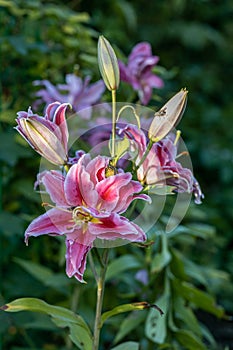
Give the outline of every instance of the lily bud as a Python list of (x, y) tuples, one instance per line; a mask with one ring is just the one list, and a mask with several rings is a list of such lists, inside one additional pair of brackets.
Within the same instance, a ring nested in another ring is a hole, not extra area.
[(47, 109), (45, 118), (32, 113), (30, 107), (28, 112), (18, 112), (18, 116), (16, 120), (18, 124), (16, 129), (24, 138), (30, 145), (35, 151), (52, 163), (58, 165), (64, 165), (67, 161), (68, 157), (67, 152), (68, 132), (65, 117), (65, 111), (68, 105), (69, 104), (61, 104), (57, 102), (49, 105)]
[(187, 100), (187, 95), (188, 91), (186, 89), (182, 89), (182, 90), (173, 96), (159, 111), (155, 113), (155, 116), (150, 126), (148, 133), (149, 138), (154, 142), (157, 142), (164, 138), (171, 130), (174, 127), (178, 124), (184, 112), (186, 106)]
[(103, 79), (106, 86), (110, 91), (117, 90), (119, 85), (120, 78), (118, 62), (116, 55), (112, 47), (109, 42), (104, 36), (100, 36), (98, 42), (98, 59), (99, 69)]

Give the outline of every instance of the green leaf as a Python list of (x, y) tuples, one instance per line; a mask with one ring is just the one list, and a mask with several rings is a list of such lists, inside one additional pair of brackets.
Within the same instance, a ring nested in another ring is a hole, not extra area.
[(209, 225), (201, 223), (197, 223), (193, 224), (193, 223), (191, 224), (187, 224), (187, 228), (189, 229), (190, 233), (196, 236), (201, 238), (206, 239), (214, 238), (215, 234), (216, 234), (216, 230), (214, 226)]
[(162, 344), (164, 343), (167, 333), (167, 317), (169, 308), (170, 300), (170, 288), (168, 280), (166, 280), (164, 293), (156, 302), (157, 305), (163, 310), (164, 314), (161, 318), (156, 310), (152, 309), (151, 309), (147, 318), (145, 329), (146, 336), (155, 343)]
[(135, 269), (141, 268), (140, 267), (141, 265), (139, 261), (132, 255), (125, 255), (116, 259), (110, 263), (108, 268), (106, 276), (106, 280), (108, 280), (119, 275), (126, 270)]
[(186, 305), (185, 306), (186, 302), (183, 298), (179, 297), (175, 297), (177, 298), (174, 298), (174, 307), (175, 317), (178, 319), (182, 320), (186, 329), (186, 327), (193, 331), (200, 339), (201, 337), (201, 331), (200, 326), (191, 308)]
[(112, 350), (139, 350), (139, 343), (128, 341), (130, 342), (126, 342), (119, 345), (111, 349)]
[(201, 329), (203, 336), (208, 342), (210, 344), (210, 348), (217, 349), (217, 345), (215, 340), (213, 336), (206, 326), (202, 324), (201, 325)]
[(0, 132), (1, 145), (0, 160), (4, 161), (5, 162), (11, 166), (15, 165), (19, 158), (25, 157), (30, 157), (32, 154), (31, 150), (28, 148), (23, 147), (15, 142), (15, 132), (14, 134), (12, 130), (11, 132), (6, 133)]
[(126, 317), (120, 325), (119, 329), (114, 339), (114, 344), (119, 342), (120, 341), (128, 334), (134, 329), (141, 323), (145, 320), (145, 312), (139, 312), (141, 313), (135, 312), (131, 312), (128, 317)]
[(5, 0), (0, 0), (0, 6), (11, 7), (13, 8), (15, 5), (13, 1)]
[(160, 271), (169, 263), (171, 259), (171, 255), (169, 251), (168, 250), (167, 238), (166, 234), (162, 234), (161, 237), (162, 249), (161, 253), (156, 254), (151, 264), (151, 271), (152, 273), (156, 273)]
[(184, 347), (185, 345), (185, 349), (190, 350), (207, 350), (206, 346), (197, 338), (193, 332), (186, 330), (180, 330), (175, 333), (176, 340), (177, 339)]
[(115, 156), (117, 160), (123, 156), (128, 150), (130, 145), (129, 139), (125, 137), (122, 139), (117, 139), (115, 143)]
[(65, 308), (48, 304), (42, 300), (34, 298), (20, 298), (22, 299), (17, 299), (1, 307), (2, 310), (9, 312), (29, 311), (38, 312), (44, 313), (50, 316), (55, 324), (60, 327), (68, 327), (70, 330), (70, 338), (79, 348), (83, 350), (92, 350), (92, 336), (90, 330), (88, 326), (81, 316), (76, 314), (69, 310)]
[(137, 27), (137, 17), (136, 15), (134, 6), (127, 1), (121, 0), (116, 2), (115, 1), (115, 6), (120, 10), (125, 18), (125, 22), (129, 30), (135, 31)]
[(56, 288), (61, 290), (62, 288), (63, 287), (69, 284), (69, 279), (63, 274), (56, 274), (51, 270), (46, 267), (40, 265), (36, 263), (18, 258), (14, 258), (14, 261), (35, 278), (37, 279), (43, 284), (47, 286)]
[(172, 255), (172, 260), (170, 265), (172, 273), (177, 277), (183, 280), (187, 280), (188, 278), (186, 273), (185, 272), (185, 266), (183, 260), (183, 256), (179, 251), (174, 248), (171, 248), (170, 251)]
[(138, 311), (143, 310), (152, 307), (151, 305), (146, 302), (137, 302), (133, 303), (120, 305), (114, 308), (113, 309), (102, 314), (101, 319), (101, 328), (103, 324), (108, 318), (109, 318), (118, 314), (131, 311), (140, 310)]
[(0, 214), (0, 231), (5, 235), (11, 237), (14, 235), (21, 235), (24, 229), (24, 224), (23, 220), (18, 216), (20, 215), (15, 215), (9, 212), (2, 211)]
[(209, 294), (198, 289), (191, 284), (185, 282), (181, 283), (179, 280), (175, 279), (174, 281), (173, 279), (173, 285), (176, 290), (178, 294), (187, 300), (193, 303), (199, 308), (207, 311), (213, 314), (218, 317), (223, 317), (224, 313), (224, 309), (216, 304), (214, 298)]
[(183, 256), (182, 259), (183, 259), (185, 271), (187, 275), (195, 280), (199, 283), (206, 287), (208, 287), (208, 280), (205, 275), (203, 270), (203, 266), (199, 265), (198, 265), (189, 259), (188, 259)]

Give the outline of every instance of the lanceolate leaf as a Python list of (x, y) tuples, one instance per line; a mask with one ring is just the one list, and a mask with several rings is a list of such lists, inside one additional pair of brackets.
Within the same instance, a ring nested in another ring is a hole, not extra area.
[(118, 343), (120, 341), (128, 334), (133, 330), (139, 326), (139, 324), (145, 321), (145, 318), (147, 314), (148, 313), (144, 311), (144, 312), (137, 313), (139, 312), (134, 312), (130, 313), (128, 317), (125, 318), (121, 324), (114, 340), (114, 344)]
[(127, 271), (130, 269), (136, 269), (140, 268), (141, 264), (140, 263), (136, 257), (132, 255), (125, 255), (116, 259), (110, 263), (107, 271), (106, 280), (108, 280), (112, 278), (117, 277), (124, 271), (126, 270)]
[(34, 298), (20, 298), (22, 299), (17, 299), (12, 302), (5, 305), (0, 308), (3, 310), (9, 312), (29, 311), (38, 312), (44, 313), (50, 316), (55, 324), (60, 327), (68, 327), (70, 331), (70, 336), (72, 341), (77, 345), (79, 349), (86, 350), (92, 350), (92, 335), (90, 330), (88, 326), (82, 317), (65, 308), (48, 304), (42, 300)]
[(126, 342), (119, 345), (111, 349), (112, 350), (139, 350), (139, 344), (135, 342), (129, 342), (131, 341), (127, 342)]
[(109, 318), (118, 314), (131, 311), (148, 309), (149, 308), (153, 308), (158, 309), (155, 311), (159, 314), (160, 314), (164, 313), (155, 305), (150, 305), (149, 303), (145, 302), (137, 302), (133, 303), (120, 305), (114, 308), (113, 309), (102, 314), (101, 321), (101, 325)]
[(177, 279), (173, 280), (173, 285), (178, 294), (179, 295), (185, 299), (195, 304), (197, 308), (199, 308), (211, 313), (218, 317), (223, 317), (224, 315), (224, 309), (216, 304), (214, 298), (210, 295), (198, 289), (191, 284), (185, 282), (181, 282)]
[(165, 340), (167, 333), (167, 320), (169, 308), (170, 300), (170, 287), (168, 279), (166, 279), (165, 286), (165, 290), (161, 297), (156, 301), (156, 304), (162, 309), (164, 313), (163, 317), (158, 317), (158, 314), (152, 308), (150, 311), (146, 322), (145, 331), (147, 337), (155, 343), (159, 344), (163, 344)]
[(181, 344), (184, 345), (187, 350), (206, 350), (207, 348), (193, 332), (186, 330), (178, 330), (180, 331), (176, 332), (176, 337)]

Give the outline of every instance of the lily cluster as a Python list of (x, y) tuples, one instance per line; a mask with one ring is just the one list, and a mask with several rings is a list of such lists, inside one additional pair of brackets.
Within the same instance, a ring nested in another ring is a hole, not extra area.
[[(16, 129), (36, 152), (53, 164), (59, 167), (57, 169), (44, 171), (38, 175), (36, 184), (42, 186), (44, 191), (49, 195), (51, 202), (42, 204), (49, 207), (45, 213), (32, 221), (25, 233), (25, 241), (28, 245), (30, 236), (51, 235), (66, 235), (66, 272), (69, 277), (74, 276), (79, 282), (84, 282), (83, 276), (85, 271), (87, 255), (97, 239), (112, 241), (119, 239), (129, 242), (142, 242), (146, 241), (146, 235), (140, 227), (127, 218), (125, 214), (133, 201), (141, 200), (151, 203), (147, 190), (151, 187), (171, 186), (173, 192), (186, 192), (194, 194), (196, 203), (200, 203), (203, 196), (199, 185), (190, 169), (184, 168), (177, 160), (178, 155), (177, 146), (179, 137), (175, 137), (170, 132), (180, 119), (183, 113), (187, 98), (187, 90), (182, 90), (171, 98), (155, 116), (147, 134), (138, 126), (129, 124), (117, 126), (116, 120), (113, 112), (113, 132), (111, 141), (113, 146), (110, 150), (111, 156), (99, 155), (93, 158), (89, 154), (79, 150), (75, 152), (75, 158), (69, 155), (68, 145), (69, 133), (65, 113), (72, 100), (48, 103), (44, 116), (40, 116), (32, 112), (30, 107), (27, 112), (22, 111), (18, 113)], [(119, 85), (119, 69), (117, 60), (114, 52), (107, 40), (101, 37), (99, 43), (99, 50), (100, 70), (106, 87), (111, 91), (115, 91)], [(130, 60), (136, 59), (137, 67), (141, 66), (141, 73), (145, 83), (150, 89), (152, 85), (147, 80), (151, 68), (157, 61), (156, 57), (149, 58), (151, 52), (145, 43), (133, 50)], [(119, 162), (122, 156), (133, 151), (134, 156), (133, 166), (130, 172), (119, 166), (125, 162)], [(116, 141), (123, 142), (125, 151), (118, 155), (114, 153), (113, 149), (117, 150)], [(89, 97), (89, 104), (97, 99), (96, 88), (101, 89), (100, 81), (93, 89), (93, 98)], [(77, 92), (80, 86), (80, 81), (69, 76), (68, 83), (77, 83)], [(57, 96), (55, 89), (46, 83), (50, 90)], [(77, 109), (86, 103), (80, 99)], [(149, 56), (145, 59), (143, 67), (143, 54)]]

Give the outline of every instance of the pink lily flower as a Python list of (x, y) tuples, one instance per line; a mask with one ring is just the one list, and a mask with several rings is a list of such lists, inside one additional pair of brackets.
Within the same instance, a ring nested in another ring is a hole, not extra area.
[(147, 105), (151, 98), (153, 88), (163, 88), (164, 84), (161, 78), (156, 75), (152, 73), (152, 68), (156, 65), (159, 60), (159, 56), (153, 56), (150, 43), (145, 42), (141, 42), (134, 47), (129, 56), (127, 65), (120, 61), (119, 60), (120, 76), (121, 80), (126, 82), (133, 86), (134, 90), (138, 91), (139, 97), (142, 104)]
[(23, 137), (35, 151), (52, 163), (58, 165), (63, 165), (67, 162), (68, 156), (68, 130), (65, 115), (65, 113), (68, 103), (60, 104), (58, 101), (48, 105), (45, 113), (45, 117), (40, 116), (32, 112), (30, 107), (27, 112), (23, 111), (18, 112), (16, 121), (18, 125), (15, 128)]
[(55, 235), (66, 235), (66, 272), (69, 277), (73, 276), (82, 283), (86, 264), (86, 257), (96, 238), (107, 240), (114, 240), (118, 238), (134, 242), (139, 242), (147, 240), (145, 234), (141, 228), (120, 214), (126, 211), (131, 202), (136, 199), (151, 200), (146, 194), (139, 194), (143, 187), (139, 182), (133, 181), (131, 173), (118, 172), (118, 174), (106, 177), (105, 173), (109, 163), (108, 157), (98, 156), (91, 161), (90, 154), (83, 154), (76, 164), (72, 165), (65, 178), (59, 171), (49, 171), (43, 172), (40, 179), (55, 206), (42, 215), (37, 218), (30, 224), (25, 233), (25, 241), (28, 242), (29, 237), (34, 236), (36, 237), (44, 234)]
[(137, 153), (135, 163), (138, 166), (137, 173), (138, 180), (143, 184), (161, 186), (170, 186), (174, 187), (174, 192), (185, 192), (194, 194), (196, 204), (200, 204), (204, 196), (199, 185), (199, 184), (193, 175), (190, 169), (183, 167), (180, 163), (176, 161), (177, 153), (177, 146), (174, 142), (174, 135), (170, 134), (159, 142), (154, 143), (145, 160), (140, 164), (142, 158), (147, 148), (147, 140), (145, 135), (142, 130), (133, 125), (128, 125), (124, 128), (119, 130), (119, 135), (125, 135), (131, 142), (132, 150)]

